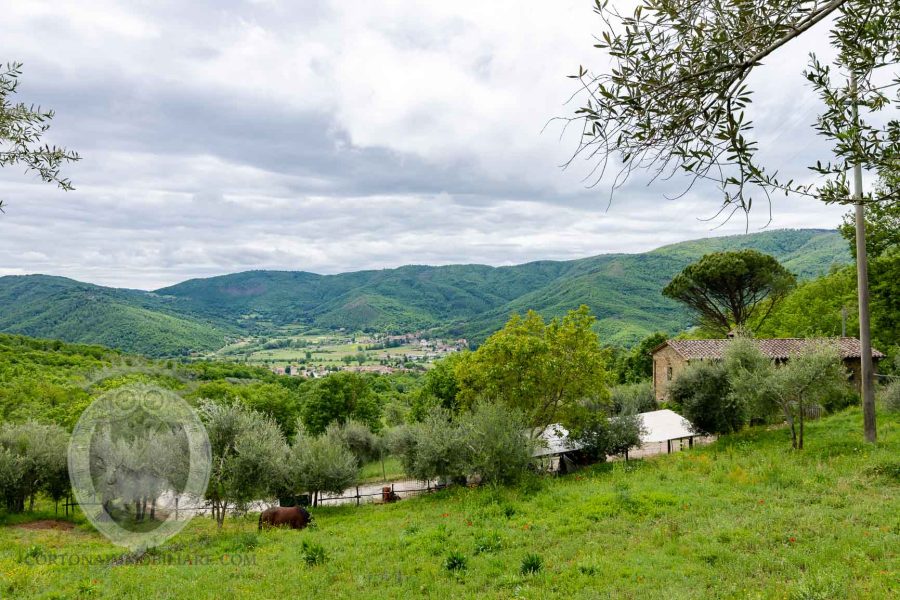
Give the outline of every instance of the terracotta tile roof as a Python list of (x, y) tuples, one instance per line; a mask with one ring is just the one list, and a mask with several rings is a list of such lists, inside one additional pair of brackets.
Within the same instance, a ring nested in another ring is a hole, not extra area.
[[(786, 359), (810, 345), (824, 340), (838, 345), (842, 359), (861, 357), (860, 343), (857, 338), (796, 338), (758, 339), (754, 340), (758, 345), (763, 354), (774, 359)], [(686, 360), (705, 359), (722, 359), (729, 339), (704, 339), (700, 340), (670, 340), (655, 349), (653, 353), (668, 345)], [(873, 348), (873, 358), (878, 359), (884, 358), (884, 354)]]

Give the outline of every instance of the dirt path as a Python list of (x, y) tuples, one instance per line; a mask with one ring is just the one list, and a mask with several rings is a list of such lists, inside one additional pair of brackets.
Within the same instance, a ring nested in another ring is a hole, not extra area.
[(33, 530), (51, 530), (68, 531), (74, 528), (74, 524), (70, 522), (59, 520), (45, 519), (21, 524), (16, 526), (22, 529)]

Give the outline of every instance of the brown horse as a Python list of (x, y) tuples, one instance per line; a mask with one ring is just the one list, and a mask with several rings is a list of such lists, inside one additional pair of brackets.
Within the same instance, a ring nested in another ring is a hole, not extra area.
[(309, 525), (312, 520), (310, 513), (301, 506), (295, 506), (293, 507), (274, 507), (264, 510), (260, 515), (258, 529), (261, 530), (263, 526), (272, 527), (287, 525), (292, 529), (302, 529)]

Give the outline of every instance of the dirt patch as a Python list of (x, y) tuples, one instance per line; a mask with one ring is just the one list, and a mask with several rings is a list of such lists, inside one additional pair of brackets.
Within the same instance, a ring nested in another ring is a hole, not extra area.
[(22, 524), (17, 526), (23, 529), (32, 530), (55, 530), (68, 531), (74, 528), (74, 524), (68, 521), (45, 519)]

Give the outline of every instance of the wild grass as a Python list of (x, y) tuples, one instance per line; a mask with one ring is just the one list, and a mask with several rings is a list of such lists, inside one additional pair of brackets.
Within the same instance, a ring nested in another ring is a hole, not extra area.
[[(113, 546), (78, 518), (72, 531), (21, 529), (24, 518), (52, 518), (52, 509), (31, 517), (0, 517), (0, 598), (374, 598), (378, 597), (595, 598), (895, 598), (900, 596), (900, 414), (879, 413), (879, 444), (865, 445), (858, 408), (810, 424), (807, 450), (792, 452), (787, 431), (756, 429), (725, 438), (711, 446), (648, 460), (602, 464), (559, 479), (531, 481), (516, 488), (453, 489), (388, 505), (315, 508), (316, 527), (302, 531), (278, 530), (256, 533), (255, 515), (228, 521), (220, 533), (209, 519), (195, 518), (184, 531), (163, 546), (136, 558)], [(53, 557), (80, 557), (78, 564), (52, 564)]]
[(360, 478), (362, 483), (385, 482), (395, 481), (409, 478), (407, 477), (400, 462), (396, 457), (385, 457), (384, 466), (380, 460), (378, 460), (367, 463), (361, 467)]

